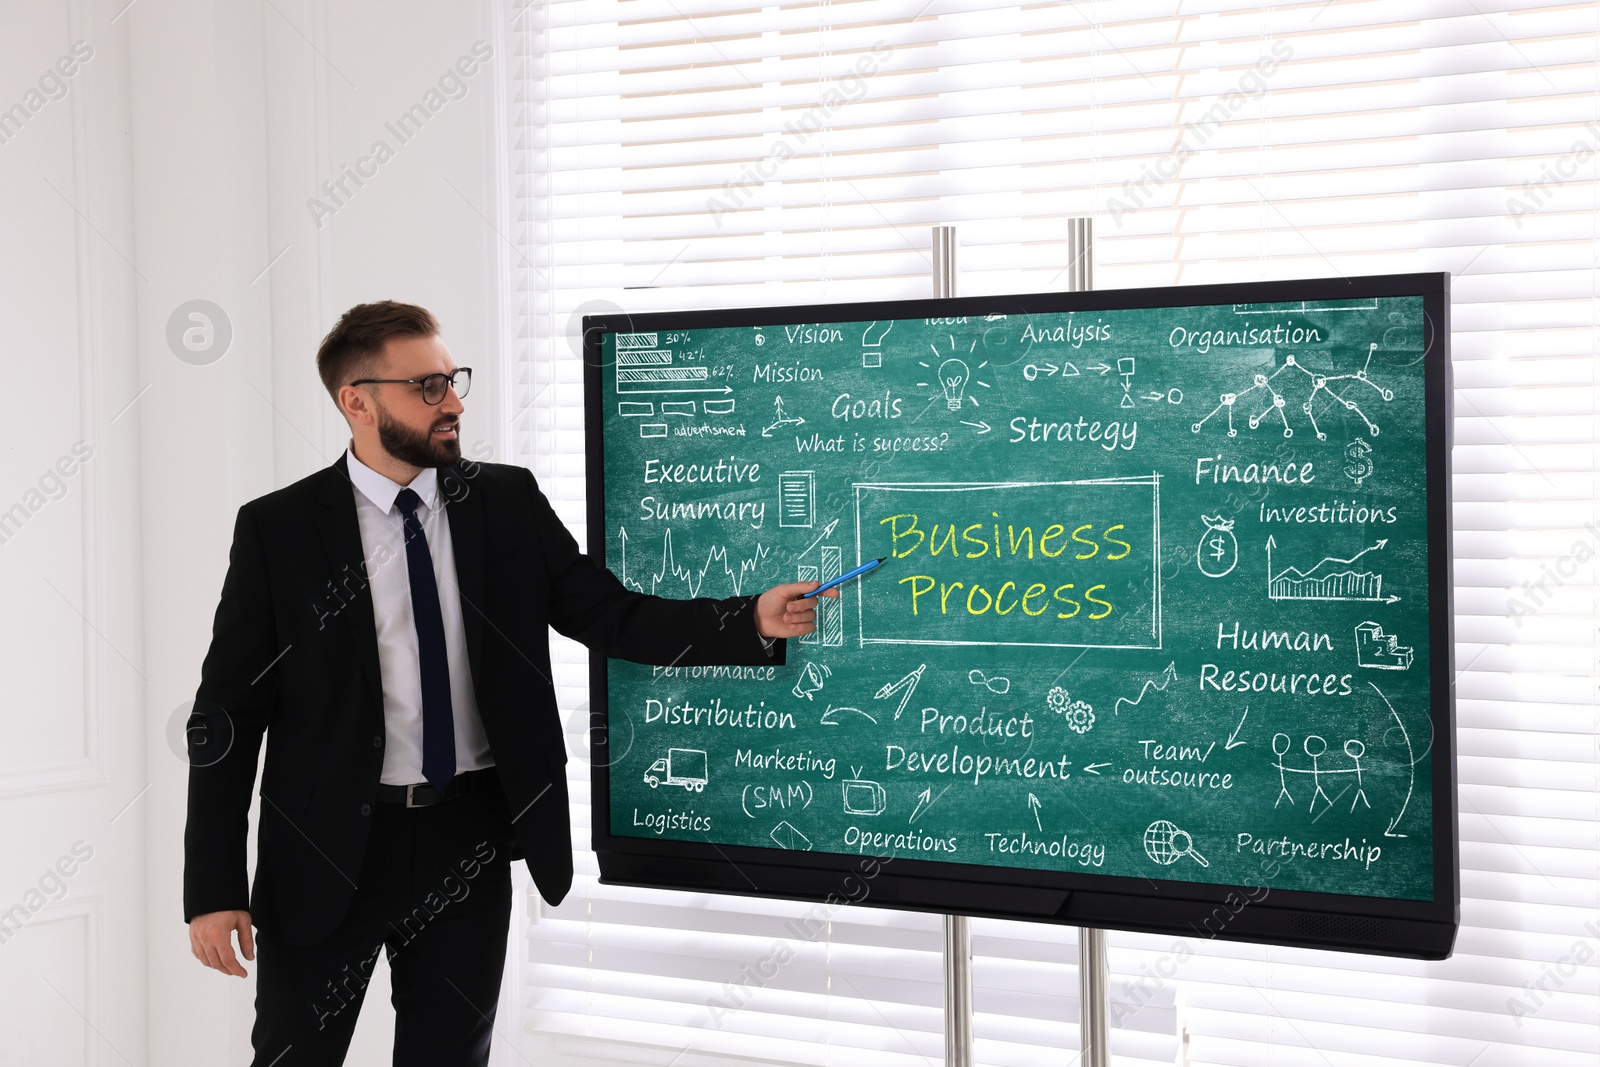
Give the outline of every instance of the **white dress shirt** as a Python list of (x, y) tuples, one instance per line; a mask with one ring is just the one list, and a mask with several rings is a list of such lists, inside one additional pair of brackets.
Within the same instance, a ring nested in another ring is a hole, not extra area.
[[(423, 711), (418, 644), (407, 566), (403, 515), (394, 501), (404, 487), (358, 461), (351, 446), (346, 453), (372, 598), (381, 677), (386, 742), (381, 778), (383, 784), (404, 785), (423, 782)], [(478, 710), (468, 656), (453, 547), (445, 500), (437, 489), (437, 469), (425, 468), (409, 485), (422, 501), (417, 512), (431, 556), (443, 622), (449, 674), (457, 773), (486, 768), (494, 763)]]

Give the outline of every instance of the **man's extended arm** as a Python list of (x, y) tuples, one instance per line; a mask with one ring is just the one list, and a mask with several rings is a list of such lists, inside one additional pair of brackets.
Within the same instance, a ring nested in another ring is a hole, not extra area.
[(784, 664), (785, 647), (781, 640), (769, 651), (756, 627), (756, 596), (713, 599), (672, 600), (630, 591), (610, 572), (585, 555), (528, 472), (527, 483), (551, 583), (550, 622), (557, 631), (613, 657), (654, 664), (703, 665), (718, 663)]

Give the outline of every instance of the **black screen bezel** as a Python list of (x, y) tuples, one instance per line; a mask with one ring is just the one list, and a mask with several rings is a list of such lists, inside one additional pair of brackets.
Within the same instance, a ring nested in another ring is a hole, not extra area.
[(1182, 882), (897, 858), (871, 866), (850, 855), (617, 836), (610, 833), (609, 776), (605, 760), (608, 695), (605, 657), (590, 651), (590, 749), (592, 841), (604, 883), (975, 915), (1431, 959), (1449, 956), (1459, 924), (1459, 858), (1456, 790), (1450, 453), (1452, 428), (1448, 273), (1415, 274), (809, 305), (593, 315), (583, 317), (588, 532), (591, 559), (605, 566), (605, 500), (601, 338), (607, 332), (659, 331), (972, 315), (1089, 312), (1146, 308), (1420, 296), (1425, 316), (1424, 372), (1431, 692), (1434, 897), (1425, 901)]

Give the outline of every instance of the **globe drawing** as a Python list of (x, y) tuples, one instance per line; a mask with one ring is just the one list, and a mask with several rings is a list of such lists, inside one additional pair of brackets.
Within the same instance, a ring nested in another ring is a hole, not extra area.
[(1181, 832), (1175, 824), (1166, 820), (1158, 820), (1151, 823), (1145, 832), (1143, 840), (1145, 850), (1151, 859), (1158, 864), (1169, 865), (1176, 863), (1187, 851), (1176, 849), (1174, 842), (1175, 836)]

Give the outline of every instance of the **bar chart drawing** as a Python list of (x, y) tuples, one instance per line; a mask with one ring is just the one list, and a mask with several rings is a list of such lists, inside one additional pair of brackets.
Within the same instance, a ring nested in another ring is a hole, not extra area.
[(615, 387), (618, 393), (702, 391), (693, 387), (707, 381), (709, 371), (703, 366), (674, 366), (674, 353), (658, 347), (658, 334), (654, 332), (639, 333), (619, 333), (616, 337)]
[[(813, 645), (820, 644), (825, 647), (842, 647), (844, 643), (843, 617), (837, 600), (826, 596), (814, 597), (816, 616), (816, 629), (798, 639), (804, 644)], [(822, 545), (820, 549), (820, 566), (815, 564), (802, 564), (797, 567), (797, 580), (827, 582), (843, 573), (843, 550), (837, 546)]]

